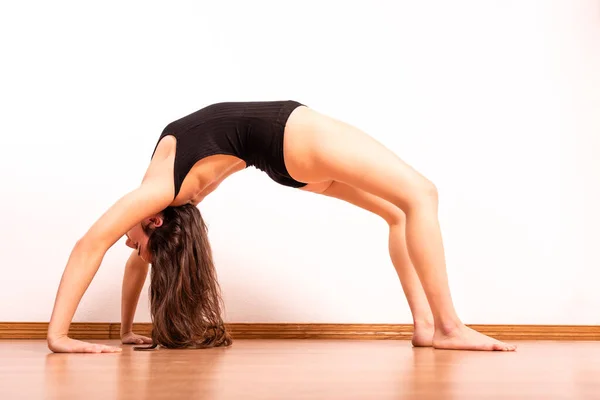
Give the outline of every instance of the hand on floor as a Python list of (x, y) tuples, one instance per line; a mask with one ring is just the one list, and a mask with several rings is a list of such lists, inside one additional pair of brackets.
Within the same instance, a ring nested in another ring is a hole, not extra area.
[(152, 339), (148, 337), (140, 335), (138, 335), (132, 332), (131, 332), (126, 333), (121, 335), (121, 339), (123, 344), (150, 344), (152, 343)]
[(66, 336), (56, 339), (48, 340), (48, 346), (50, 350), (56, 353), (111, 353), (120, 352), (123, 350), (118, 347), (110, 346), (99, 344), (90, 343), (78, 340), (72, 339)]

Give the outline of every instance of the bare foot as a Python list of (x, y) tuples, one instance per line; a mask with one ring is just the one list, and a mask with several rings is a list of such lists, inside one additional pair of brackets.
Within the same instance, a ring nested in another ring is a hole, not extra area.
[(435, 329), (433, 324), (426, 325), (422, 326), (422, 325), (415, 324), (414, 329), (412, 340), (412, 345), (415, 347), (432, 347), (434, 334)]
[(517, 346), (508, 344), (502, 342), (482, 334), (474, 330), (463, 325), (458, 327), (451, 331), (445, 334), (440, 331), (435, 331), (433, 338), (433, 347), (437, 349), (470, 350), (493, 351), (515, 351)]

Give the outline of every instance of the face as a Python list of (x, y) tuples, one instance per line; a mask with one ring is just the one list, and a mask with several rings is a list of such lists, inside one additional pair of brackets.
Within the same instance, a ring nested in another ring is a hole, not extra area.
[(162, 225), (162, 218), (158, 216), (154, 216), (146, 219), (140, 223), (137, 224), (125, 234), (127, 238), (126, 243), (127, 246), (138, 251), (138, 255), (146, 262), (151, 262), (151, 255), (148, 249), (148, 237), (142, 228), (142, 223), (144, 226), (149, 225), (152, 229)]

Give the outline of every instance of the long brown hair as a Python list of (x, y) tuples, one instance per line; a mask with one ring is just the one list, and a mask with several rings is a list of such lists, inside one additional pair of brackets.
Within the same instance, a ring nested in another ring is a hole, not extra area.
[(150, 294), (150, 306), (153, 325), (152, 332), (153, 345), (147, 347), (136, 347), (135, 350), (145, 350), (154, 348), (158, 345), (168, 348), (207, 348), (232, 345), (232, 339), (224, 324), (221, 313), (223, 303), (208, 237), (208, 229), (197, 207), (190, 204), (177, 207), (169, 207), (162, 211), (163, 223), (160, 227), (143, 226), (143, 230), (149, 236), (148, 248), (152, 256)]

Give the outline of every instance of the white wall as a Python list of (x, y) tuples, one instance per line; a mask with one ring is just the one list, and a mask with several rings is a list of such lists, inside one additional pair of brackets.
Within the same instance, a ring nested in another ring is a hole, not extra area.
[[(139, 184), (162, 128), (169, 122), (215, 101), (295, 99), (365, 130), (433, 180), (441, 192), (440, 211), (453, 296), (461, 317), (466, 323), (599, 324), (600, 160), (600, 7), (597, 1), (308, 1), (245, 1), (191, 2), (3, 2), (0, 6), (0, 95), (2, 206), (0, 304), (0, 321), (48, 321), (59, 281), (73, 244), (114, 201)], [(387, 252), (387, 226), (378, 217), (340, 201), (278, 185), (252, 167), (231, 177), (199, 206), (209, 226), (229, 322), (409, 323), (411, 316)], [(119, 321), (120, 288), (124, 263), (130, 251), (121, 240), (108, 252), (75, 317), (75, 321)], [(143, 293), (135, 321), (149, 322), (147, 287)]]

